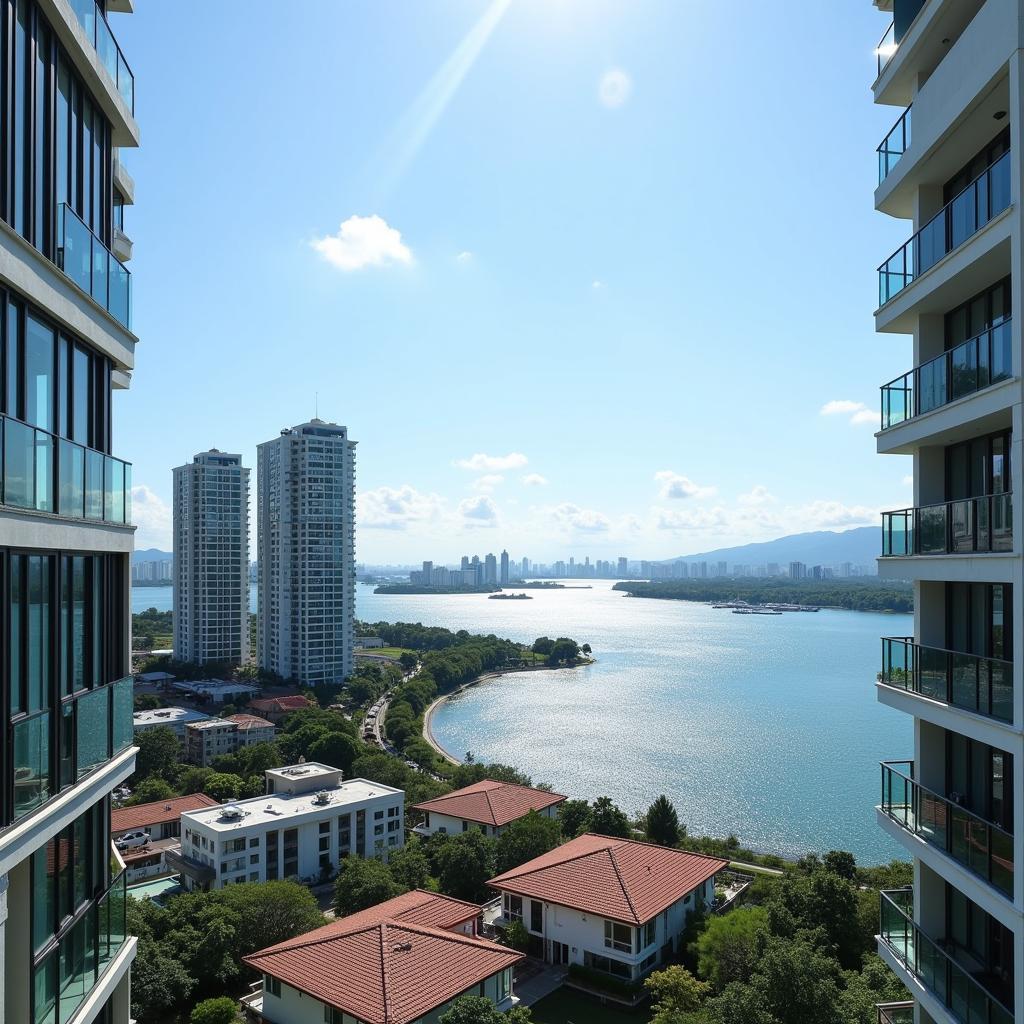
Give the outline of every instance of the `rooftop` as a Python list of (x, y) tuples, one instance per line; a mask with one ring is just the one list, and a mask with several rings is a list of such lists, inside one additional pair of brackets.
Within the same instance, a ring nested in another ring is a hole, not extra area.
[(502, 890), (631, 924), (643, 924), (688, 894), (728, 865), (726, 860), (636, 841), (595, 835), (588, 833), (490, 880), (489, 885)]
[(154, 826), (176, 820), (184, 812), (217, 805), (215, 800), (205, 794), (198, 793), (179, 797), (112, 809), (111, 814), (111, 834), (116, 835), (125, 831)]
[(166, 725), (170, 726), (200, 722), (208, 720), (210, 716), (194, 710), (177, 707), (167, 707), (133, 713), (133, 723), (135, 728), (159, 725)]
[(258, 710), (271, 711), (285, 711), (302, 709), (311, 706), (309, 699), (302, 695), (287, 696), (255, 699), (250, 701), (250, 706)]
[(275, 727), (273, 723), (257, 716), (245, 714), (237, 714), (225, 717), (224, 721), (233, 722), (237, 724), (239, 729), (244, 730), (255, 728), (267, 728), (274, 729)]
[(538, 789), (507, 783), (485, 780), (446, 795), (414, 805), (411, 809), (440, 814), (498, 827), (525, 816), (531, 810), (541, 810), (564, 801), (565, 796)]
[(177, 681), (172, 684), (173, 688), (192, 692), (213, 695), (229, 693), (259, 693), (259, 687), (244, 683), (220, 680), (199, 680), (197, 681)]
[(520, 962), (524, 955), (484, 939), (391, 918), (361, 923), (352, 918), (313, 932), (294, 941), (243, 958), (247, 964), (369, 1024), (409, 1024), (495, 974)]
[(187, 813), (188, 820), (220, 832), (229, 832), (235, 829), (245, 829), (274, 822), (280, 823), (285, 819), (299, 815), (313, 815), (324, 812), (327, 807), (335, 809), (388, 795), (403, 796), (403, 791), (364, 779), (350, 779), (333, 788), (296, 794), (279, 793), (236, 801), (223, 805)]

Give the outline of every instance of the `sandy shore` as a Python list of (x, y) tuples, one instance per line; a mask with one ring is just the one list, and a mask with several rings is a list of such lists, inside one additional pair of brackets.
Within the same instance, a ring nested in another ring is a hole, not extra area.
[(555, 667), (540, 665), (519, 669), (509, 669), (484, 674), (450, 692), (435, 699), (424, 712), (423, 736), (427, 743), (442, 757), (451, 764), (458, 765), (464, 763), (449, 752), (437, 741), (432, 732), (431, 725), (432, 716), (436, 709), (446, 701), (467, 689), (503, 676), (539, 671), (562, 671), (587, 665), (593, 664), (594, 659), (589, 659), (572, 666), (563, 666)]

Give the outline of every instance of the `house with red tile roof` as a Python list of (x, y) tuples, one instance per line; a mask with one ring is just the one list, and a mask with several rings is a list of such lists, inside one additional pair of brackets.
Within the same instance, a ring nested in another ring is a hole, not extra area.
[(249, 702), (248, 707), (259, 716), (275, 724), (279, 723), (290, 712), (307, 708), (313, 706), (308, 698), (302, 695), (286, 696), (254, 699)]
[(496, 923), (500, 926), (517, 919), (523, 923), (546, 961), (558, 964), (577, 964), (627, 981), (642, 978), (676, 951), (691, 914), (714, 903), (714, 876), (729, 865), (725, 860), (632, 840), (586, 834), (492, 879), (487, 883), (502, 894), (502, 913)]
[(428, 836), (438, 832), (451, 834), (467, 831), (470, 826), (479, 827), (486, 835), (498, 835), (512, 822), (526, 816), (532, 809), (545, 817), (556, 818), (559, 805), (566, 800), (565, 796), (544, 790), (502, 782), (484, 780), (439, 797), (411, 806), (412, 810), (420, 811), (424, 816), (422, 822), (412, 830), (420, 835)]
[(512, 971), (523, 955), (476, 935), (476, 924), (481, 907), (434, 893), (416, 890), (243, 958), (246, 963), (263, 975), (262, 985), (240, 1002), (248, 1019), (256, 1024), (303, 1024), (322, 1021), (357, 1022), (364, 1024), (423, 1024), (435, 1022), (457, 996), (468, 994), (488, 997), (503, 1011), (514, 1004)]

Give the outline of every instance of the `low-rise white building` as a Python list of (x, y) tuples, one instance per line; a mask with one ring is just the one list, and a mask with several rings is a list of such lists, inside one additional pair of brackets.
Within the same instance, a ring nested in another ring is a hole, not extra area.
[(244, 704), (261, 692), (259, 687), (239, 682), (218, 680), (205, 680), (201, 681), (176, 681), (171, 684), (172, 688), (200, 701), (207, 700), (215, 704), (223, 704), (227, 703)]
[(495, 923), (501, 928), (516, 920), (523, 922), (537, 952), (548, 962), (563, 965), (577, 965), (627, 981), (640, 979), (676, 952), (690, 915), (714, 903), (714, 876), (729, 865), (726, 860), (631, 840), (585, 834), (488, 882), (502, 894), (502, 913)]
[(196, 723), (208, 721), (210, 716), (194, 710), (177, 707), (166, 707), (136, 712), (133, 715), (133, 727), (136, 735), (146, 730), (162, 726), (170, 728), (184, 742), (187, 726)]
[(457, 834), (476, 826), (487, 835), (497, 836), (510, 824), (534, 811), (545, 817), (555, 818), (566, 797), (546, 790), (490, 780), (484, 780), (436, 798), (413, 805), (411, 809), (423, 813), (422, 821), (412, 830), (418, 835), (427, 836), (437, 833)]
[(242, 747), (273, 740), (276, 728), (271, 722), (253, 715), (240, 714), (222, 718), (212, 718), (188, 725), (186, 731), (186, 760), (205, 768), (217, 757), (234, 753)]
[(361, 778), (342, 781), (342, 770), (312, 762), (266, 771), (267, 795), (182, 815), (181, 854), (166, 853), (167, 861), (179, 872), (185, 889), (216, 889), (232, 883), (293, 878), (312, 881), (331, 875), (345, 856), (378, 857), (386, 860), (389, 854), (404, 845), (404, 792)]

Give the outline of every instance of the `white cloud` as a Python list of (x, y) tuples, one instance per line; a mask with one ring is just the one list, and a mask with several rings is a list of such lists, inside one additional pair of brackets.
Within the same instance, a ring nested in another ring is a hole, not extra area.
[(877, 425), (879, 417), (877, 411), (871, 409), (863, 403), (849, 400), (833, 400), (824, 404), (819, 411), (821, 416), (834, 416), (838, 415), (849, 416), (849, 424), (854, 425)]
[(359, 270), (369, 266), (386, 266), (394, 264), (411, 264), (413, 252), (403, 243), (401, 233), (378, 215), (363, 217), (354, 214), (341, 224), (338, 233), (313, 240), (312, 246), (325, 260), (344, 272)]
[(504, 477), (499, 474), (486, 474), (474, 481), (473, 486), (476, 490), (488, 493), (504, 481)]
[(153, 547), (166, 551), (172, 550), (172, 509), (146, 485), (140, 484), (132, 487), (131, 492), (133, 521), (136, 526), (135, 547), (140, 549)]
[(463, 521), (463, 525), (470, 527), (492, 527), (497, 525), (498, 513), (497, 508), (493, 500), (488, 495), (480, 495), (464, 499), (458, 506), (458, 513)]
[(606, 286), (604, 282), (598, 279), (594, 279), (591, 284), (591, 288), (596, 291), (603, 290)]
[(701, 499), (713, 496), (716, 492), (716, 488), (697, 484), (689, 478), (668, 470), (656, 472), (654, 479), (661, 484), (660, 494), (663, 499), (681, 499), (694, 498)]
[(660, 530), (679, 531), (722, 529), (728, 525), (728, 517), (726, 511), (718, 506), (711, 509), (699, 508), (683, 510), (673, 510), (658, 508), (654, 508), (656, 528)]
[(476, 453), (468, 458), (456, 460), (455, 465), (460, 468), (480, 472), (493, 472), (521, 468), (529, 462), (527, 458), (523, 453), (513, 452), (503, 456), (493, 456), (482, 453)]
[(461, 264), (473, 262), (474, 258), (474, 254), (470, 251), (460, 251), (456, 257), (456, 261)]
[(770, 493), (766, 486), (758, 484), (754, 486), (750, 492), (740, 495), (737, 499), (737, 503), (742, 507), (750, 508), (763, 506), (777, 502), (775, 496)]
[(413, 525), (427, 523), (439, 518), (442, 511), (442, 499), (435, 494), (424, 494), (407, 484), (397, 488), (382, 486), (370, 491), (360, 492), (357, 496), (357, 522), (360, 528), (375, 529), (404, 530)]
[(558, 525), (567, 530), (588, 533), (606, 532), (610, 530), (611, 523), (607, 516), (594, 510), (584, 509), (572, 503), (563, 503), (550, 510), (552, 516)]
[(609, 109), (616, 109), (622, 107), (628, 100), (632, 91), (632, 80), (628, 73), (620, 68), (612, 68), (605, 72), (600, 79), (598, 87), (598, 96), (602, 105)]
[(543, 486), (547, 484), (549, 480), (539, 473), (530, 473), (522, 476), (521, 481), (524, 486)]
[(848, 506), (839, 501), (829, 500), (817, 500), (806, 505), (787, 510), (787, 520), (796, 522), (803, 530), (819, 530), (862, 525), (874, 525), (878, 522), (879, 510), (860, 505)]

